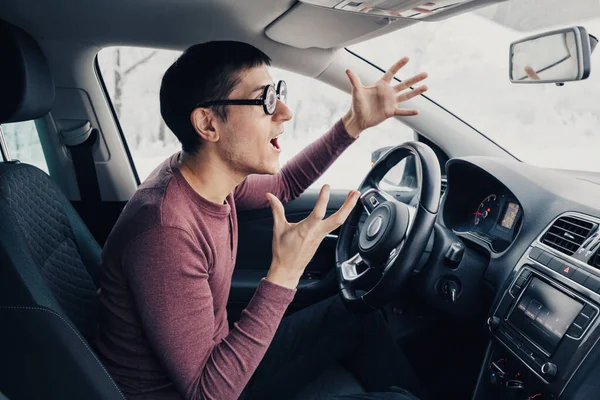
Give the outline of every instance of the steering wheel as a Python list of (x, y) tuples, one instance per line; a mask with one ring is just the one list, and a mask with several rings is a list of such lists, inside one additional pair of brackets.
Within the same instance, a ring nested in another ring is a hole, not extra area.
[[(388, 151), (371, 169), (358, 189), (361, 193), (360, 200), (341, 228), (336, 247), (336, 268), (340, 295), (347, 308), (356, 312), (366, 312), (379, 309), (396, 297), (403, 285), (418, 265), (432, 232), (440, 204), (441, 182), (441, 173), (438, 158), (429, 146), (419, 142), (407, 142)], [(401, 161), (412, 155), (415, 159), (417, 178), (421, 181), (416, 203), (412, 205), (405, 204), (380, 188), (379, 184), (387, 173)], [(364, 210), (368, 216), (360, 230), (359, 223)], [(359, 252), (352, 254), (351, 249), (357, 247)]]

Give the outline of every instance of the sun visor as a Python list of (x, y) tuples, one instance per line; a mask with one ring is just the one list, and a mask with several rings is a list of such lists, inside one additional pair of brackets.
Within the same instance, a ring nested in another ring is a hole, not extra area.
[(265, 31), (266, 35), (274, 41), (298, 48), (316, 47), (325, 49), (343, 46), (363, 36), (377, 36), (377, 31), (382, 30), (381, 34), (407, 26), (420, 21), (436, 21), (467, 12), (485, 6), (500, 3), (508, 0), (442, 0), (438, 1), (416, 0), (368, 0), (364, 1), (334, 0), (300, 0), (296, 5), (267, 27)]

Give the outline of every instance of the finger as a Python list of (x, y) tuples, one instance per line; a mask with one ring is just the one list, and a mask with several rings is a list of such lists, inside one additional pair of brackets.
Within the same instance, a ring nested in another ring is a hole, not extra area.
[(285, 215), (285, 211), (282, 203), (277, 197), (270, 193), (266, 193), (266, 197), (271, 207), (274, 221), (274, 225), (276, 228), (287, 222)]
[(362, 88), (362, 84), (359, 77), (350, 70), (346, 70), (346, 73), (354, 90), (358, 90), (361, 86)]
[(427, 78), (428, 74), (424, 72), (425, 73), (421, 73), (394, 86), (394, 91), (399, 92), (406, 89)]
[(407, 109), (397, 108), (394, 114), (396, 116), (415, 116), (419, 114), (419, 111), (416, 109)]
[(400, 103), (411, 99), (426, 92), (428, 89), (427, 85), (423, 85), (414, 89), (401, 94), (397, 96), (397, 102)]
[(389, 83), (400, 69), (408, 63), (409, 59), (408, 57), (404, 57), (398, 61), (393, 65), (387, 71), (381, 79)]
[(323, 221), (323, 227), (326, 233), (329, 233), (336, 229), (343, 224), (355, 206), (360, 196), (360, 192), (356, 191), (351, 191), (348, 195), (344, 203), (336, 213), (330, 216), (330, 217)]
[(320, 221), (325, 217), (327, 206), (329, 199), (330, 193), (330, 189), (329, 185), (324, 185), (321, 189), (320, 193), (314, 208), (310, 216), (313, 219)]

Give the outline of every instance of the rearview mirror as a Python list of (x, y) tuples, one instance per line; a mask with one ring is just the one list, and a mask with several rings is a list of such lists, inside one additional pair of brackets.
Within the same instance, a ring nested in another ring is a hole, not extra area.
[(512, 43), (510, 47), (510, 63), (509, 74), (512, 83), (561, 83), (586, 79), (590, 73), (591, 66), (590, 55), (597, 42), (594, 37), (590, 38), (584, 27), (573, 27), (544, 33), (528, 37)]

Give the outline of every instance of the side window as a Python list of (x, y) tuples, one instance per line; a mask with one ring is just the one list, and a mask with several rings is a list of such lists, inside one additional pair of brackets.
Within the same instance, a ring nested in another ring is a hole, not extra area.
[[(159, 92), (162, 76), (171, 63), (182, 53), (173, 51), (119, 47), (103, 49), (98, 56), (100, 70), (121, 125), (139, 176), (142, 182), (157, 165), (180, 148), (179, 142), (164, 124), (160, 115)], [(275, 81), (282, 79), (288, 83), (288, 104), (295, 117), (285, 125), (285, 132), (281, 139), (282, 151), (280, 160), (282, 165), (325, 132), (348, 111), (352, 100), (349, 95), (320, 81), (287, 71), (271, 68), (270, 72)], [(334, 189), (356, 189), (371, 166), (372, 153), (379, 149), (414, 139), (412, 130), (396, 120), (389, 120), (362, 134), (360, 139), (346, 151), (312, 187), (316, 188), (328, 182)]]
[(48, 169), (36, 126), (34, 121), (25, 121), (23, 122), (3, 124), (2, 127), (6, 140), (10, 156), (14, 160), (19, 160), (25, 163), (33, 165), (48, 173)]

